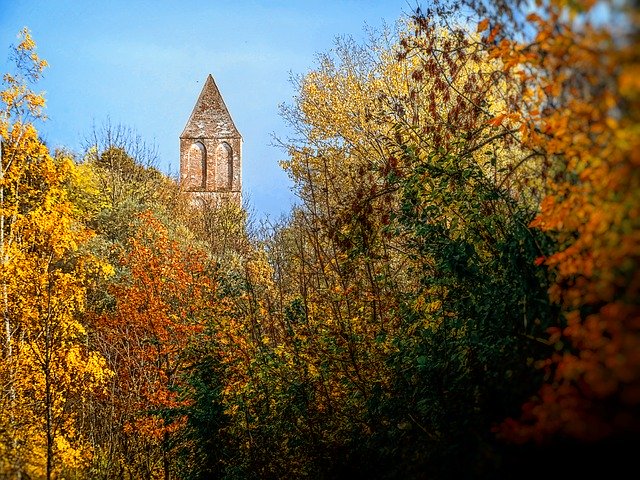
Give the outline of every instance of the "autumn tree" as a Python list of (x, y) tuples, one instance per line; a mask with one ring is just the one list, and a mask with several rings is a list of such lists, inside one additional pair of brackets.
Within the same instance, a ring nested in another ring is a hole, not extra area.
[(37, 56), (35, 43), (27, 29), (20, 33), (20, 42), (12, 51), (19, 72), (3, 76), (6, 88), (2, 92), (3, 109), (0, 115), (0, 135), (2, 141), (0, 200), (2, 270), (0, 274), (3, 298), (2, 367), (1, 464), (2, 473), (10, 478), (37, 477), (50, 479), (62, 472), (82, 469), (89, 459), (91, 452), (84, 432), (79, 430), (84, 395), (101, 387), (109, 374), (101, 356), (86, 346), (87, 333), (80, 314), (85, 306), (86, 290), (85, 279), (88, 272), (108, 273), (108, 268), (80, 248), (92, 234), (76, 222), (65, 189), (65, 183), (74, 173), (74, 163), (67, 158), (52, 158), (47, 148), (39, 139), (32, 121), (41, 115), (45, 99), (31, 90), (30, 84), (39, 79), (47, 63)]
[(170, 478), (175, 462), (172, 458), (172, 436), (184, 423), (184, 418), (174, 416), (172, 412), (184, 405), (178, 391), (183, 383), (183, 374), (193, 357), (188, 354), (203, 332), (205, 319), (215, 304), (213, 274), (207, 255), (201, 250), (188, 247), (172, 236), (171, 230), (147, 211), (132, 219), (132, 237), (126, 240), (125, 247), (120, 254), (119, 262), (122, 269), (119, 280), (108, 287), (114, 302), (109, 308), (95, 312), (92, 322), (94, 343), (115, 373), (104, 397), (97, 397), (94, 406), (96, 437), (100, 442), (100, 451), (113, 473), (118, 471), (135, 478)]
[[(487, 56), (475, 32), (437, 29), (418, 16), (397, 33), (365, 46), (339, 39), (333, 54), (320, 55), (318, 68), (295, 80), (300, 92), (294, 105), (283, 110), (296, 135), (282, 142), (290, 157), (284, 164), (295, 183), (302, 204), (263, 246), (271, 267), (247, 282), (247, 291), (257, 299), (241, 348), (247, 358), (238, 358), (225, 395), (235, 434), (247, 439), (243, 453), (247, 468), (265, 479), (284, 475), (336, 477), (356, 470), (405, 479), (429, 468), (431, 475), (446, 475), (446, 467), (462, 472), (475, 468), (494, 468), (495, 448), (489, 426), (517, 408), (541, 378), (532, 362), (550, 347), (541, 335), (552, 313), (547, 304), (545, 272), (532, 261), (549, 247), (544, 236), (529, 229), (543, 184), (530, 162), (535, 157), (514, 140), (514, 127), (497, 119), (505, 80), (493, 73), (498, 64)], [(269, 274), (274, 281), (255, 280)], [(518, 378), (512, 385), (503, 379)]]
[(79, 206), (84, 209), (86, 216), (85, 221), (108, 241), (117, 243), (123, 241), (129, 234), (125, 227), (132, 216), (145, 210), (151, 209), (172, 216), (186, 217), (182, 212), (188, 203), (175, 181), (159, 171), (157, 167), (158, 158), (155, 147), (147, 143), (131, 128), (121, 124), (113, 124), (108, 120), (99, 127), (94, 126), (84, 141), (84, 151), (81, 158), (78, 162), (84, 184), (74, 190), (79, 194), (74, 199)]
[[(557, 174), (548, 179), (549, 191), (532, 226), (549, 233), (559, 242), (552, 254), (538, 258), (556, 277), (548, 295), (562, 308), (563, 320), (548, 331), (555, 350), (541, 366), (546, 371), (547, 383), (524, 405), (522, 417), (504, 422), (498, 431), (514, 442), (536, 441), (545, 444), (567, 438), (588, 443), (609, 440), (636, 441), (639, 430), (640, 335), (638, 329), (638, 263), (639, 255), (637, 206), (640, 192), (638, 174), (638, 11), (635, 2), (566, 2), (544, 1), (534, 11), (517, 10), (527, 23), (532, 37), (523, 39), (504, 34), (491, 36), (490, 54), (503, 62), (505, 74), (518, 80), (503, 114), (511, 117), (522, 133), (522, 141), (554, 163)], [(494, 32), (509, 25), (497, 18), (487, 20)]]
[(122, 124), (112, 124), (108, 118), (101, 126), (94, 126), (84, 141), (84, 161), (92, 166), (99, 190), (103, 197), (102, 204), (106, 203), (110, 208), (114, 208), (123, 203), (134, 200), (145, 202), (150, 202), (164, 192), (157, 188), (164, 177), (157, 168), (158, 157), (155, 146), (146, 142), (133, 129)]

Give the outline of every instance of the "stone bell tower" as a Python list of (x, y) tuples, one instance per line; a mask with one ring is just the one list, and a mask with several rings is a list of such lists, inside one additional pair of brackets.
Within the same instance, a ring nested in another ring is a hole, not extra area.
[(180, 183), (183, 189), (191, 193), (194, 202), (198, 200), (218, 205), (226, 200), (241, 205), (241, 158), (242, 138), (233, 121), (212, 76), (208, 75), (189, 119), (180, 137)]

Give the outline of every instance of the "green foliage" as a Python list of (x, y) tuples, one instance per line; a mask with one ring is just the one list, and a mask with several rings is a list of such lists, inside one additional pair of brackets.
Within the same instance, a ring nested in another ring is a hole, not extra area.
[(233, 455), (234, 440), (224, 433), (229, 422), (224, 410), (222, 391), (224, 384), (224, 371), (221, 360), (217, 356), (215, 345), (213, 342), (195, 346), (196, 351), (192, 352), (193, 358), (199, 359), (182, 372), (187, 380), (180, 393), (181, 397), (191, 400), (188, 405), (170, 411), (170, 416), (177, 417), (186, 416), (187, 423), (174, 441), (178, 455), (178, 463), (177, 468), (179, 477), (185, 480), (202, 480), (225, 477), (235, 467)]
[[(400, 179), (392, 179), (403, 193), (394, 234), (407, 238), (407, 247), (417, 260), (411, 272), (419, 279), (420, 287), (403, 307), (404, 333), (397, 339), (397, 352), (390, 360), (396, 373), (392, 400), (382, 407), (391, 424), (399, 427), (390, 431), (393, 441), (379, 445), (389, 458), (399, 457), (407, 471), (393, 473), (400, 478), (415, 475), (422, 468), (427, 468), (432, 479), (474, 473), (479, 475), (496, 468), (500, 451), (490, 432), (493, 424), (518, 409), (522, 401), (540, 385), (542, 374), (533, 369), (533, 362), (550, 352), (544, 333), (555, 313), (549, 304), (546, 292), (548, 283), (543, 268), (534, 266), (534, 260), (550, 248), (549, 241), (541, 234), (526, 227), (533, 214), (491, 183), (472, 157), (441, 155), (404, 148), (411, 172)], [(412, 449), (417, 445), (421, 454), (417, 456)]]

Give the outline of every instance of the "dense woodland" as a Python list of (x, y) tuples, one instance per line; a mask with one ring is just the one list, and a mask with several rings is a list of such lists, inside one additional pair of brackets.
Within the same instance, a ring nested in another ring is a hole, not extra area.
[(640, 445), (640, 80), (639, 17), (636, 1), (538, 0), (532, 12), (519, 2), (471, 3), (461, 10), (442, 2), (401, 19), (397, 27), (373, 35), (365, 45), (343, 38), (305, 74), (293, 79), (298, 95), (281, 111), (295, 134), (279, 141), (300, 202), (285, 220), (259, 223), (238, 206), (192, 205), (175, 181), (156, 169), (154, 150), (128, 127), (106, 124), (88, 135), (85, 152), (50, 151), (37, 134), (45, 106), (36, 84), (47, 65), (26, 28), (10, 53), (15, 69), (4, 74), (1, 96), (0, 250), (1, 254), (0, 479), (330, 479), (567, 478), (605, 468), (610, 475), (633, 461)]

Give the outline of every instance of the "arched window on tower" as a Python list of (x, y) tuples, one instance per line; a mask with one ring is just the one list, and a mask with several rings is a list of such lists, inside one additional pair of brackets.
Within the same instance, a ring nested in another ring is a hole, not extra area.
[(216, 185), (219, 190), (224, 191), (230, 191), (232, 186), (233, 170), (233, 156), (231, 147), (228, 143), (224, 142), (216, 148)]
[(204, 145), (200, 142), (196, 142), (191, 145), (189, 152), (188, 189), (197, 189), (206, 190), (207, 167), (206, 163), (206, 151)]

